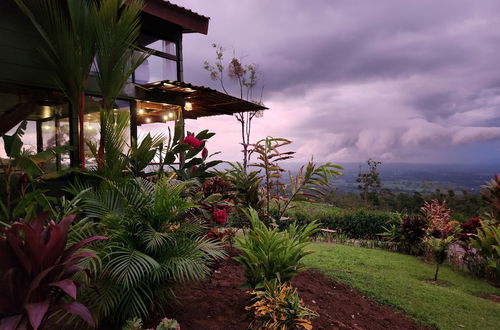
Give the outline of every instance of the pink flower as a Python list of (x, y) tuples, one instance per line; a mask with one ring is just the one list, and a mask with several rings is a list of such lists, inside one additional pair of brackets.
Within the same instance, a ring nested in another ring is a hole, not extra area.
[(200, 147), (202, 143), (202, 141), (201, 141), (194, 136), (194, 133), (193, 133), (184, 138), (184, 139), (182, 143), (190, 145), (192, 148), (196, 149)]
[(208, 154), (208, 150), (205, 148), (204, 147), (201, 153), (202, 158), (205, 159), (207, 158)]
[(225, 224), (227, 220), (228, 213), (227, 213), (226, 209), (222, 209), (220, 210), (214, 211), (212, 215), (215, 222), (219, 224)]

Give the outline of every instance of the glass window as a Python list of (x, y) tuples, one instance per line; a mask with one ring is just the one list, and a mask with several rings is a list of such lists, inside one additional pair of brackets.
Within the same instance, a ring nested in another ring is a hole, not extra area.
[[(101, 98), (97, 97), (87, 96), (85, 104), (84, 129), (85, 149), (85, 158), (87, 167), (97, 166), (97, 162), (89, 147), (89, 144), (98, 151), (100, 136), (100, 106)], [(126, 149), (122, 152), (127, 152), (130, 139), (130, 103), (126, 100), (116, 100), (115, 105), (114, 114), (117, 115), (120, 113), (127, 117), (128, 123), (127, 128), (125, 129), (123, 137), (126, 143)]]
[(176, 47), (175, 43), (169, 41), (163, 40), (157, 40), (152, 42), (144, 44), (143, 47), (147, 48), (163, 53), (176, 56)]
[(160, 57), (159, 56), (151, 55), (135, 72), (135, 82), (140, 84), (144, 84), (148, 83), (161, 81), (166, 80), (177, 80), (177, 66), (175, 61)]

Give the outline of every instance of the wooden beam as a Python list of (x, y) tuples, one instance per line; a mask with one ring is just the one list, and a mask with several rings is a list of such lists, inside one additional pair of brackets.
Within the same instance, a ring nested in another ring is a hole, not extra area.
[(157, 17), (180, 26), (183, 28), (184, 32), (198, 32), (206, 35), (208, 32), (209, 18), (197, 14), (191, 11), (176, 5), (165, 2), (162, 0), (146, 0), (143, 8), (143, 12)]
[(4, 112), (4, 114), (0, 116), (0, 134), (4, 134), (13, 128), (32, 113), (35, 109), (36, 103), (32, 100), (25, 102), (16, 104), (15, 106), (8, 110)]

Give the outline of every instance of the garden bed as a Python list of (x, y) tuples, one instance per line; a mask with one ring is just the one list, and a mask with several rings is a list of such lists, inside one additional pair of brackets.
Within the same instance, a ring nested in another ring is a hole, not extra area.
[[(183, 330), (196, 329), (246, 329), (251, 320), (251, 314), (244, 309), (250, 303), (251, 295), (238, 287), (244, 282), (244, 271), (240, 264), (229, 257), (222, 262), (207, 281), (181, 286), (177, 292), (180, 303), (167, 307), (166, 316), (178, 320)], [(426, 328), (413, 322), (404, 315), (364, 297), (357, 291), (345, 285), (339, 283), (325, 276), (318, 271), (311, 269), (300, 274), (292, 281), (293, 285), (298, 288), (300, 296), (308, 307), (318, 312), (321, 316), (313, 320), (314, 329), (424, 329)]]

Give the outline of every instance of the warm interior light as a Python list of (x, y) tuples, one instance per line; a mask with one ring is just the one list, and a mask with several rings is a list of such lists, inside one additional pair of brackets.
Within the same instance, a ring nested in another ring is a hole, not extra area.
[(168, 117), (172, 119), (173, 117), (174, 119), (174, 115), (173, 112), (169, 112)]
[(194, 108), (192, 108), (192, 103), (190, 102), (185, 102), (184, 110), (185, 109), (186, 111), (190, 111)]
[(145, 119), (146, 124), (147, 123), (151, 123), (151, 117), (150, 119), (149, 117)]
[(163, 118), (163, 120), (166, 120), (164, 121), (168, 120), (168, 116), (166, 115), (164, 115)]
[(144, 108), (143, 110), (142, 108), (138, 110), (138, 114), (141, 115), (145, 114), (144, 113)]
[(43, 129), (46, 130), (50, 130), (50, 126), (48, 125), (43, 125)]

